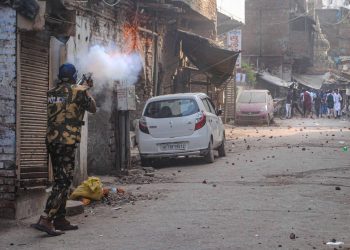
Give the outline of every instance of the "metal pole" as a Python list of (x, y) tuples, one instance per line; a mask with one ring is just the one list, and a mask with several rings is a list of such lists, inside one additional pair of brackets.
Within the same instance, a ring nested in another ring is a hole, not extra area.
[(154, 95), (154, 96), (158, 96), (160, 91), (160, 87), (158, 83), (158, 36), (154, 35), (155, 34), (157, 34), (157, 13), (155, 13), (155, 18), (153, 19), (153, 36), (152, 34), (153, 40), (153, 78), (153, 83), (154, 91), (153, 89)]
[(237, 91), (236, 76), (236, 69), (235, 67), (234, 74), (233, 84), (234, 92), (234, 112), (233, 117), (234, 115), (234, 121), (236, 117), (236, 107)]
[(126, 138), (125, 123), (125, 111), (120, 111), (120, 129), (119, 133), (121, 140), (120, 146), (121, 166), (120, 170), (123, 171), (125, 170), (125, 163), (127, 159), (126, 158)]
[(129, 169), (131, 164), (130, 153), (130, 111), (125, 111), (125, 132), (126, 130), (125, 137), (125, 150), (126, 150), (125, 154), (126, 160), (125, 165), (125, 169)]

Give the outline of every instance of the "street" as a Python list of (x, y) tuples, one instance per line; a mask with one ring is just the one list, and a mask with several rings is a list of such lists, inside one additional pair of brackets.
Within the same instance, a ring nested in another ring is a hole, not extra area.
[[(70, 231), (60, 237), (49, 237), (29, 227), (38, 217), (31, 218), (18, 222), (1, 220), (0, 225), (0, 249), (123, 249), (127, 250), (150, 249), (154, 250), (175, 249), (187, 250), (202, 249), (337, 249), (350, 249), (350, 152), (347, 148), (350, 144), (350, 129), (348, 121), (329, 119), (301, 119), (281, 120), (276, 118), (276, 124), (269, 127), (259, 126), (227, 127), (226, 132), (227, 141), (226, 145), (227, 157), (217, 158), (214, 164), (205, 164), (197, 159), (181, 159), (169, 162), (161, 162), (154, 174), (164, 180), (146, 184), (114, 185), (134, 194), (148, 194), (151, 199), (144, 199), (125, 204), (118, 208), (101, 204), (85, 207), (85, 213), (69, 218), (73, 222), (78, 223), (81, 228), (77, 231)], [(345, 242), (342, 246), (326, 246), (329, 241)], [(113, 186), (114, 177), (103, 177), (109, 186)]]

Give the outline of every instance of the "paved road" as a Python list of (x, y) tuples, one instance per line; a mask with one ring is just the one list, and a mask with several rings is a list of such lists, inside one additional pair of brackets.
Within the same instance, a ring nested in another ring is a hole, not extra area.
[[(316, 120), (296, 119), (277, 121), (277, 125), (270, 127), (248, 127), (228, 128), (227, 157), (216, 159), (215, 164), (203, 164), (197, 161), (185, 159), (163, 164), (156, 174), (175, 177), (174, 182), (142, 185), (130, 185), (124, 186), (128, 191), (161, 195), (158, 200), (137, 201), (135, 205), (127, 204), (119, 210), (113, 210), (107, 206), (99, 206), (85, 214), (73, 217), (73, 221), (80, 223), (80, 230), (53, 238), (47, 237), (27, 227), (34, 219), (25, 220), (7, 229), (0, 229), (0, 248), (5, 249), (123, 249), (128, 250), (151, 249), (157, 250), (172, 249), (192, 250), (197, 249), (301, 249), (335, 249), (324, 244), (333, 239), (344, 242), (343, 250), (350, 246), (350, 151), (343, 152), (342, 147), (350, 144), (350, 130), (348, 121), (322, 119)], [(291, 234), (295, 234), (296, 239), (290, 239)]]

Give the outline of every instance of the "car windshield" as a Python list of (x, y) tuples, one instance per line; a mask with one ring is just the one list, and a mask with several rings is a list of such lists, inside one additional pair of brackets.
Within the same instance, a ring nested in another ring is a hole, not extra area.
[(200, 111), (197, 104), (195, 100), (187, 98), (188, 99), (175, 99), (165, 100), (150, 102), (147, 106), (144, 113), (144, 116), (152, 118), (162, 118), (179, 117), (188, 116), (196, 113)]
[(238, 100), (239, 103), (265, 103), (266, 101), (266, 93), (264, 92), (243, 92), (240, 96)]

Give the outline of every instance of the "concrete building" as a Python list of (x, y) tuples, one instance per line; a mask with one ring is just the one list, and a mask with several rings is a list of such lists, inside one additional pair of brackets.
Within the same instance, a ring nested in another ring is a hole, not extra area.
[(342, 56), (350, 56), (350, 47), (349, 43), (350, 35), (350, 19), (349, 15), (350, 11), (346, 8), (340, 8), (338, 9), (316, 9), (315, 12), (319, 19), (321, 27), (326, 37), (330, 44), (329, 56), (335, 61), (337, 57)]
[(243, 31), (243, 47), (242, 51), (243, 61), (255, 66), (259, 70), (264, 70), (287, 81), (291, 81), (292, 72), (303, 72), (307, 67), (312, 66), (313, 53), (314, 31), (313, 26), (315, 22), (312, 17), (307, 14), (307, 6), (305, 0), (292, 1), (290, 0), (264, 0), (260, 1), (246, 0), (246, 22)]

